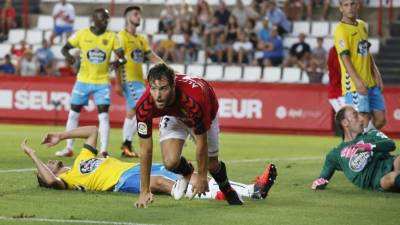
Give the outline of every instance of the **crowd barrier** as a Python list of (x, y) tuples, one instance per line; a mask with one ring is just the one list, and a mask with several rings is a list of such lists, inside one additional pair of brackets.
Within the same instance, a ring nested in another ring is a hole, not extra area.
[[(277, 133), (296, 133), (331, 134), (333, 130), (333, 113), (327, 98), (327, 86), (315, 84), (287, 84), (211, 82), (219, 99), (219, 111), (220, 125), (223, 130), (246, 132)], [(71, 78), (38, 77), (32, 78), (26, 78), (10, 76), (0, 76), (0, 122), (38, 124), (46, 124), (65, 125), (69, 108), (70, 93), (75, 79)], [(383, 131), (393, 135), (400, 136), (400, 87), (386, 87), (384, 91), (387, 110), (387, 124)], [(112, 104), (110, 108), (110, 121), (112, 127), (121, 127), (125, 116), (125, 100), (113, 91), (112, 96)], [(92, 124), (97, 125), (97, 109), (91, 99), (80, 116), (80, 124)], [(155, 124), (159, 123), (155, 119)]]

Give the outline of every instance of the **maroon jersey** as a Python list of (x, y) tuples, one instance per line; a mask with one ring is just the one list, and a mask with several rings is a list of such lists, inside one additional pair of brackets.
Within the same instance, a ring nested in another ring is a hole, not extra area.
[(195, 134), (201, 134), (206, 132), (210, 128), (212, 121), (216, 116), (218, 109), (218, 101), (214, 92), (210, 84), (203, 79), (198, 77), (192, 77), (181, 74), (176, 74), (176, 86), (175, 90), (176, 97), (174, 103), (162, 109), (157, 109), (150, 93), (150, 88), (148, 85), (145, 92), (136, 104), (136, 116), (138, 128), (138, 135), (143, 138), (149, 138), (152, 134), (152, 119), (161, 116), (167, 115), (176, 117), (185, 123), (188, 127), (193, 128)]
[(335, 47), (332, 47), (329, 51), (327, 62), (328, 66), (329, 83), (328, 90), (328, 99), (337, 98), (341, 96), (342, 96), (341, 81), (341, 74), (339, 61), (337, 53)]

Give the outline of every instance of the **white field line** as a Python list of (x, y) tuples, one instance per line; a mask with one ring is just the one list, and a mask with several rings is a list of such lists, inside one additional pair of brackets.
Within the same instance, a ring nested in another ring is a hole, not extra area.
[(22, 221), (39, 222), (58, 223), (67, 223), (86, 224), (105, 224), (124, 225), (155, 225), (153, 224), (133, 223), (127, 222), (107, 221), (85, 220), (81, 220), (63, 219), (58, 219), (38, 218), (13, 218), (0, 216), (0, 220), (17, 221)]
[[(287, 157), (267, 158), (250, 159), (234, 160), (224, 160), (224, 162), (229, 163), (235, 164), (238, 163), (243, 163), (262, 162), (266, 162), (285, 161), (307, 161), (318, 160), (322, 160), (325, 158), (316, 156), (312, 156), (310, 157)], [(8, 170), (0, 169), (0, 173), (18, 173), (35, 171), (37, 169), (33, 168), (25, 168), (23, 169), (10, 169)]]

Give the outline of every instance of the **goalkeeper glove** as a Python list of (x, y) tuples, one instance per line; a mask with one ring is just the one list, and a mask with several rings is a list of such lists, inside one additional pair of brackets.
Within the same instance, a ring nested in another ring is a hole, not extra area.
[(324, 189), (329, 182), (329, 181), (323, 178), (319, 178), (315, 180), (314, 180), (311, 187), (313, 190)]

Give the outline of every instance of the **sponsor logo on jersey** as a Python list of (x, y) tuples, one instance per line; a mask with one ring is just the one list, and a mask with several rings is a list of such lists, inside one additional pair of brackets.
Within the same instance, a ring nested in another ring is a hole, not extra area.
[(106, 59), (106, 53), (100, 49), (96, 48), (88, 50), (87, 55), (88, 60), (92, 63), (95, 64), (99, 64), (103, 63)]
[(139, 122), (138, 125), (138, 133), (143, 135), (147, 135), (148, 133), (148, 129), (146, 123), (142, 122)]
[(137, 48), (138, 49), (134, 49), (131, 53), (131, 57), (134, 62), (140, 64), (138, 63), (143, 63), (144, 59), (144, 55), (143, 51)]
[(360, 152), (351, 156), (348, 164), (350, 169), (354, 172), (359, 172), (363, 170), (367, 164), (371, 155), (371, 153), (369, 152)]
[(357, 53), (362, 56), (367, 56), (369, 52), (370, 43), (367, 40), (361, 39), (362, 40), (358, 43), (357, 48)]
[(103, 159), (97, 158), (93, 158), (88, 160), (80, 162), (80, 172), (83, 174), (88, 174), (96, 170), (100, 164), (105, 160)]

